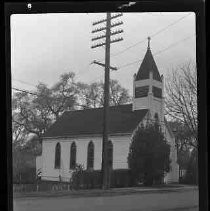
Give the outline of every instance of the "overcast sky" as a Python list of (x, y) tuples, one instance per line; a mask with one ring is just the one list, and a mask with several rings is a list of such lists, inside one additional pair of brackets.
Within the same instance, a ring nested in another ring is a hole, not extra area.
[[(36, 89), (31, 85), (36, 85), (40, 82), (43, 82), (50, 86), (57, 82), (61, 74), (72, 71), (76, 73), (76, 80), (88, 83), (103, 80), (104, 78), (104, 68), (94, 64), (90, 65), (93, 60), (104, 61), (105, 49), (102, 47), (91, 49), (91, 45), (98, 43), (90, 41), (93, 35), (100, 35), (104, 33), (91, 34), (91, 32), (95, 27), (91, 26), (93, 22), (106, 17), (106, 13), (59, 13), (57, 14), (26, 14), (22, 15), (18, 14), (11, 16), (11, 36), (12, 58), (11, 62), (12, 78), (12, 86), (17, 88), (31, 90)], [(150, 46), (160, 73), (166, 76), (170, 69), (191, 60), (195, 61), (196, 55), (195, 26), (195, 17), (194, 13), (177, 13), (123, 13), (123, 17), (113, 19), (112, 23), (122, 20), (124, 24), (112, 29), (123, 29), (125, 32), (112, 38), (123, 37), (123, 41), (111, 44), (111, 55), (122, 52), (115, 56), (111, 56), (111, 66), (119, 67), (118, 71), (112, 71), (110, 75), (112, 79), (116, 79), (132, 93), (132, 86), (133, 74), (137, 72), (147, 48), (147, 37), (151, 35), (151, 41)], [(97, 26), (104, 26), (104, 23)]]

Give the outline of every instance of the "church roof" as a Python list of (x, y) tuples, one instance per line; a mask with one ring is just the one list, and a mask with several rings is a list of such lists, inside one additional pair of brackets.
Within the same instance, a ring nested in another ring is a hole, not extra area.
[[(62, 137), (78, 135), (102, 134), (103, 130), (103, 108), (95, 108), (93, 109), (89, 109), (72, 111), (68, 111), (64, 112), (62, 116), (46, 131), (43, 137)], [(132, 111), (132, 104), (125, 104), (127, 105), (111, 106), (110, 105), (109, 116), (110, 121), (109, 126), (109, 134), (124, 133), (129, 133), (133, 131), (139, 123), (145, 116), (148, 110), (147, 109), (139, 110)]]
[(152, 71), (153, 73), (153, 79), (161, 82), (162, 81), (156, 64), (153, 57), (152, 53), (150, 49), (149, 44), (148, 45), (147, 51), (143, 60), (139, 69), (135, 80), (137, 81), (140, 80), (149, 79), (149, 72)]

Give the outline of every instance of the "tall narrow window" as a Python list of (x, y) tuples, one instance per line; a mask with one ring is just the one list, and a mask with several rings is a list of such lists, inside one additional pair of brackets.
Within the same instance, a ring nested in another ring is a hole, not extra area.
[(108, 145), (108, 150), (107, 154), (108, 158), (108, 164), (110, 168), (113, 168), (113, 145), (111, 140), (109, 140)]
[(156, 123), (159, 123), (159, 118), (157, 113), (155, 113), (154, 118)]
[(55, 166), (53, 166), (57, 169), (60, 169), (61, 157), (61, 148), (60, 143), (57, 143), (55, 149)]
[(159, 118), (157, 113), (155, 113), (154, 117), (155, 121), (155, 125), (159, 131), (161, 128), (160, 127)]
[(75, 169), (76, 165), (76, 145), (74, 141), (71, 145), (70, 152), (70, 169)]
[(87, 169), (93, 169), (94, 165), (94, 145), (92, 141), (91, 142), (90, 141), (88, 145), (87, 158)]

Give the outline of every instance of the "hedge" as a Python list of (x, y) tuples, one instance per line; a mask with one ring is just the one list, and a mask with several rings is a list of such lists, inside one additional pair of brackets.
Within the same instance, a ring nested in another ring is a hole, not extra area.
[[(83, 171), (74, 176), (72, 180), (72, 187), (75, 189), (84, 189), (101, 188), (102, 184), (102, 174), (101, 170), (88, 171), (86, 170), (84, 171)], [(126, 169), (119, 169), (117, 170), (111, 170), (111, 178), (110, 187), (128, 187), (132, 185), (130, 174), (130, 170)]]

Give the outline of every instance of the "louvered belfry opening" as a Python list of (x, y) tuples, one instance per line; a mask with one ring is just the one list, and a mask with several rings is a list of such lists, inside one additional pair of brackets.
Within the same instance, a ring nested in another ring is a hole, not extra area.
[(152, 88), (153, 96), (158, 98), (162, 98), (162, 89), (154, 86)]
[(135, 93), (135, 98), (139, 98), (148, 96), (149, 88), (148, 84), (147, 86), (137, 87), (136, 86)]

